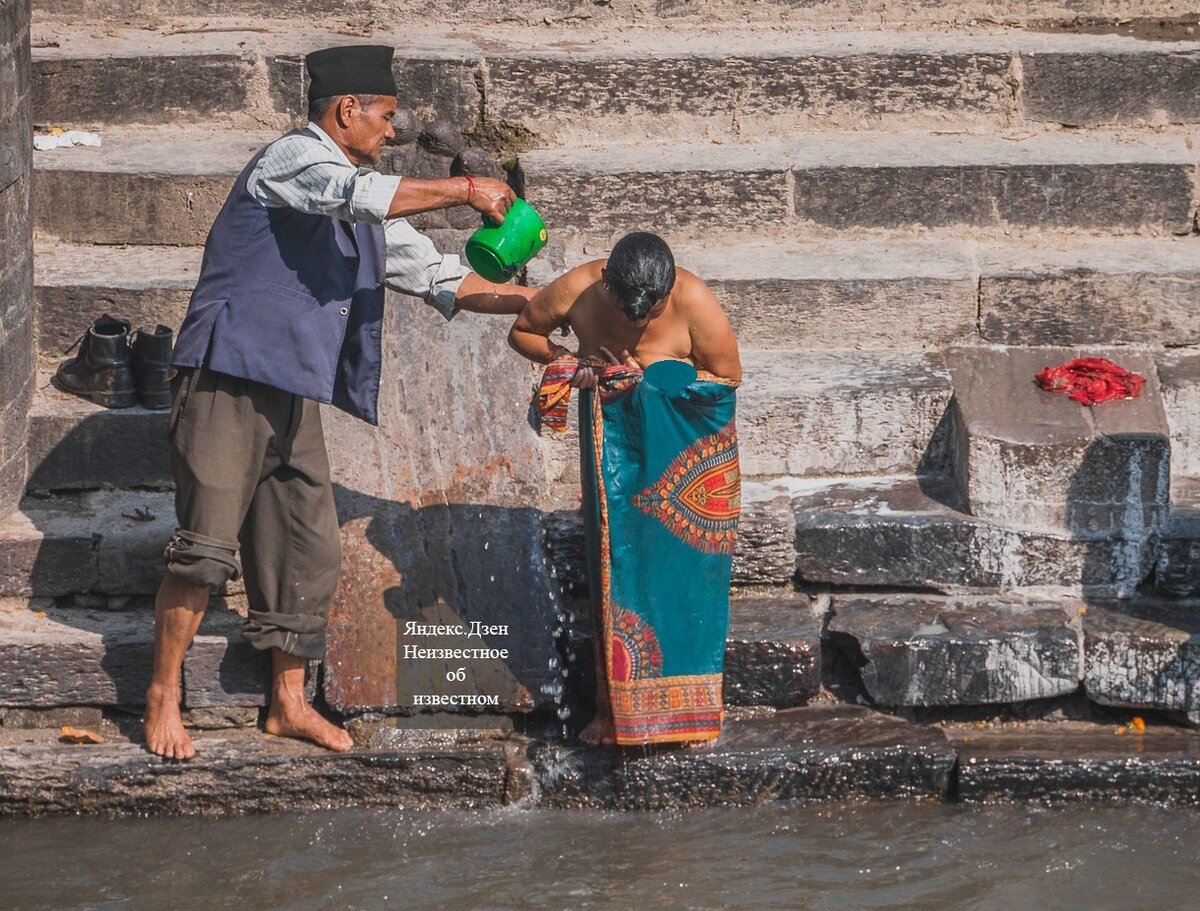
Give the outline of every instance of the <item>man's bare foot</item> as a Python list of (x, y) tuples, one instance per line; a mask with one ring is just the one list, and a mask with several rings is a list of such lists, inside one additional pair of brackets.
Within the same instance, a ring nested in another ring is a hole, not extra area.
[(614, 746), (616, 742), (612, 723), (601, 714), (597, 714), (579, 734), (580, 741), (587, 744), (597, 746)]
[(275, 736), (305, 739), (334, 752), (347, 752), (353, 747), (353, 740), (348, 732), (327, 720), (308, 704), (302, 701), (285, 705), (276, 700), (272, 705), (264, 725), (265, 732)]
[(183, 726), (179, 703), (179, 690), (151, 683), (146, 696), (146, 708), (143, 718), (144, 730), (147, 748), (153, 753), (167, 759), (186, 761), (194, 757), (196, 753), (193, 743)]

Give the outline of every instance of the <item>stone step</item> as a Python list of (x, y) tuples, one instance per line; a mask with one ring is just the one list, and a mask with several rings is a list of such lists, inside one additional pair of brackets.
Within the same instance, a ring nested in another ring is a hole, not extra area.
[[(873, 239), (824, 242), (691, 240), (664, 231), (678, 264), (703, 278), (718, 296), (743, 347), (767, 350), (795, 348), (800, 341), (813, 348), (946, 349), (973, 339), (1008, 345), (1062, 345), (1123, 344), (1180, 346), (1200, 343), (1200, 315), (1191, 303), (1200, 288), (1200, 245), (1192, 238), (1098, 238), (1073, 236), (1039, 237), (1035, 243), (966, 241), (951, 237), (919, 241), (900, 234)], [(609, 247), (595, 241), (563, 250), (563, 259), (544, 254), (529, 265), (530, 283), (546, 284), (568, 267), (605, 256)]]
[(56, 364), (65, 358), (64, 352), (83, 335), (96, 317), (106, 313), (129, 320), (133, 327), (152, 326), (161, 323), (176, 329), (181, 323), (199, 271), (202, 252), (198, 247), (155, 246), (102, 246), (63, 244), (45, 241), (35, 245), (35, 302), (37, 309), (37, 347), (44, 364)]
[(1131, 603), (1112, 602), (1089, 605), (1082, 619), (1084, 638), (1084, 687), (1089, 698), (1104, 705), (1185, 713), (1193, 724), (1200, 724), (1200, 603), (1183, 601), (1159, 601), (1147, 599)]
[[(39, 242), (60, 241), (77, 244), (202, 245), (235, 177), (259, 149), (280, 136), (280, 131), (215, 130), (209, 123), (185, 135), (175, 128), (154, 127), (124, 128), (105, 131), (103, 147), (77, 147), (34, 153), (37, 196), (34, 225)], [(447, 176), (452, 158), (424, 151), (415, 144), (385, 150), (381, 170), (426, 178)], [(464, 205), (450, 209), (413, 216), (412, 223), (422, 230), (474, 229), (479, 223), (478, 215)]]
[(101, 488), (164, 487), (171, 483), (167, 460), (167, 438), (168, 410), (150, 410), (140, 407), (110, 409), (58, 389), (52, 382), (50, 373), (38, 375), (38, 391), (29, 414), (28, 451), (28, 488), (37, 491)]
[(1083, 652), (1079, 618), (1087, 609), (1078, 599), (1032, 600), (1001, 596), (936, 597), (929, 595), (884, 595), (835, 595), (826, 629), (826, 648), (839, 654), (841, 662), (857, 667), (865, 692), (877, 705), (915, 707), (1002, 704), (1065, 696), (1078, 690), (1082, 677)]
[(1166, 133), (1141, 136), (1134, 144), (1119, 134), (1030, 133), (1016, 142), (1002, 137), (908, 133), (820, 133), (748, 144), (717, 144), (694, 141), (534, 151), (521, 155), (530, 202), (564, 235), (576, 234), (609, 243), (628, 229), (651, 228), (693, 241), (709, 236), (716, 224), (724, 235), (758, 230), (763, 236), (828, 237), (829, 232), (866, 229), (947, 228), (979, 234), (1068, 229), (1109, 233), (1173, 234), (1190, 231), (1194, 213), (1195, 158), (1184, 136)]
[(787, 708), (804, 704), (819, 694), (822, 678), (821, 615), (807, 596), (792, 593), (768, 597), (734, 597), (730, 603), (730, 623), (725, 658), (724, 701), (730, 706), (768, 706)]
[[(950, 375), (938, 354), (886, 351), (772, 351), (742, 350), (743, 384), (739, 390), (738, 421), (740, 466), (743, 476), (872, 474), (915, 471), (920, 467), (944, 467), (948, 458), (947, 438), (940, 430), (951, 396)], [(566, 433), (541, 432), (551, 487), (572, 496), (579, 490), (577, 402), (572, 402)]]
[(259, 148), (279, 135), (274, 131), (250, 133), (230, 132), (198, 132), (182, 139), (176, 130), (140, 130), (135, 133), (106, 132), (102, 148), (79, 147), (35, 153), (35, 230), (39, 236), (79, 243), (202, 245), (235, 177)]
[(162, 551), (175, 528), (173, 495), (167, 492), (102, 490), (43, 498), (27, 496), (18, 511), (0, 520), (0, 597), (21, 596), (57, 597), (79, 593), (110, 595), (149, 594), (156, 591), (163, 572)]
[[(949, 124), (1004, 127), (1021, 120), (1079, 125), (1184, 123), (1200, 120), (1200, 102), (1188, 88), (1200, 72), (1200, 41), (1150, 42), (1112, 35), (1046, 34), (971, 30), (830, 32), (757, 27), (713, 28), (696, 23), (681, 31), (635, 31), (492, 28), (484, 35), (434, 28), (372, 33), (371, 40), (398, 47), (396, 74), (403, 105), (473, 129), (481, 118), (527, 131), (541, 142), (568, 145), (599, 132), (650, 138), (671, 130), (736, 138), (814, 127), (902, 124), (944, 128)], [(156, 28), (105, 27), (98, 36), (84, 29), (40, 21), (34, 28), (33, 107), (38, 122), (102, 127), (125, 123), (192, 123), (200, 117), (284, 127), (303, 112), (303, 53), (345, 40), (341, 31), (268, 20), (242, 30), (173, 20)], [(126, 100), (120, 87), (136, 82), (142, 90)]]
[[(994, 137), (909, 134), (818, 134), (745, 146), (686, 143), (529, 152), (521, 156), (530, 200), (563, 237), (648, 225), (665, 232), (685, 232), (699, 240), (702, 225), (721, 224), (723, 232), (788, 230), (796, 237), (833, 230), (962, 227), (986, 232), (1072, 229), (1165, 234), (1186, 231), (1192, 222), (1194, 158), (1181, 135), (1145, 134), (1134, 144), (1110, 134), (1039, 134), (1017, 143)], [(184, 139), (174, 130), (144, 128), (136, 131), (110, 131), (102, 148), (80, 147), (35, 153), (37, 196), (35, 227), (41, 237), (81, 243), (202, 244), (235, 174), (276, 132), (198, 131)]]
[[(717, 805), (759, 805), (768, 800), (811, 799), (821, 793), (827, 797), (934, 798), (947, 796), (955, 757), (937, 727), (915, 725), (854, 706), (819, 705), (727, 721), (717, 742), (683, 751), (628, 751), (567, 749), (557, 744), (539, 744), (531, 753), (534, 771), (540, 783), (539, 800), (543, 806), (650, 810)], [(856, 769), (845, 766), (851, 756)]]
[[(767, 0), (749, 5), (723, 0), (656, 0), (652, 3), (620, 0), (585, 7), (576, 0), (517, 0), (499, 9), (493, 0), (379, 0), (351, 3), (346, 0), (293, 0), (283, 2), (211, 0), (121, 0), (38, 0), (32, 5), (41, 21), (49, 19), (69, 23), (85, 18), (160, 25), (164, 17), (201, 17), (214, 24), (255, 16), (286, 18), (298, 23), (324, 19), (370, 36), (376, 23), (400, 21), (418, 14), (424, 20), (476, 26), (493, 21), (565, 25), (677, 27), (695, 21), (711, 21), (729, 25), (750, 21), (828, 26), (838, 22), (877, 27), (880, 23), (902, 26), (956, 22), (989, 26), (999, 23), (1023, 24), (1033, 21), (1091, 19), (1110, 25), (1120, 17), (1133, 28), (1128, 0), (971, 0), (952, 3), (936, 0), (898, 6), (884, 0)], [(1156, 17), (1182, 17), (1196, 11), (1181, 0), (1150, 0), (1136, 4), (1138, 20), (1152, 26)]]
[(956, 508), (957, 493), (953, 485), (941, 478), (890, 477), (874, 478), (783, 478), (744, 485), (743, 509), (751, 510), (784, 497), (794, 506), (796, 522), (797, 579), (805, 583), (864, 588), (878, 587), (927, 590), (951, 594), (1023, 590), (1095, 596), (1130, 596), (1151, 573), (1156, 556), (1153, 540), (1113, 538), (1090, 540), (1021, 528), (1007, 528), (970, 516)]
[(1200, 598), (1200, 574), (1196, 570), (1200, 560), (1200, 478), (1173, 477), (1171, 485), (1171, 506), (1169, 519), (1160, 536), (1154, 578), (1155, 590), (1162, 595), (1179, 598)]
[(993, 245), (979, 249), (979, 333), (985, 341), (1008, 345), (1134, 344), (1175, 346), (1200, 344), (1200, 315), (1193, 304), (1200, 286), (1200, 246), (1193, 237), (1173, 239), (1070, 239), (1057, 245)]
[[(715, 245), (680, 243), (667, 236), (679, 265), (703, 277), (722, 301), (743, 347), (761, 350), (793, 350), (801, 343), (810, 348), (943, 349), (978, 339), (1008, 345), (1144, 344), (1178, 346), (1200, 343), (1200, 316), (1190, 304), (1200, 285), (1200, 245), (1189, 238), (1057, 238), (1055, 246), (890, 239), (817, 243), (746, 242)], [(34, 250), (38, 346), (44, 365), (57, 364), (96, 316), (108, 311), (129, 319), (133, 325), (180, 324), (199, 269), (201, 250), (195, 247), (65, 244), (42, 240)], [(544, 254), (531, 264), (530, 283), (547, 284), (562, 270), (558, 258)], [(429, 232), (447, 253), (461, 249), (448, 231)], [(572, 251), (569, 266), (595, 257)]]
[[(963, 496), (962, 504), (972, 515), (1002, 524), (1081, 538), (1151, 535), (1165, 524), (1169, 505), (1170, 437), (1154, 360), (1148, 353), (1129, 350), (982, 347), (961, 349), (948, 356), (954, 382), (953, 433), (954, 445), (953, 474)], [(1139, 397), (1085, 408), (1062, 394), (1043, 391), (1033, 380), (1038, 371), (1083, 355), (1108, 356), (1146, 379)]]
[[(142, 706), (151, 671), (154, 639), (154, 614), (144, 611), (104, 611), (57, 607), (48, 599), (7, 598), (0, 600), (0, 706), (29, 708), (59, 706)], [(243, 618), (230, 610), (209, 610), (183, 666), (183, 705), (187, 708), (265, 705), (269, 672), (269, 657), (246, 643), (240, 635)]]

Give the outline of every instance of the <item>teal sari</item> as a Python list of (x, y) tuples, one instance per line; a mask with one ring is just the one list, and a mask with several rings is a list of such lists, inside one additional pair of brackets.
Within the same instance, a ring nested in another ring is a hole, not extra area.
[(715, 739), (723, 718), (722, 679), (728, 616), (731, 565), (740, 506), (740, 480), (735, 422), (736, 384), (706, 375), (702, 379), (687, 363), (664, 360), (640, 372), (623, 367), (606, 370), (597, 391), (585, 391), (581, 403), (581, 460), (589, 574), (607, 693), (600, 693), (600, 712), (611, 711), (616, 742), (621, 745)]

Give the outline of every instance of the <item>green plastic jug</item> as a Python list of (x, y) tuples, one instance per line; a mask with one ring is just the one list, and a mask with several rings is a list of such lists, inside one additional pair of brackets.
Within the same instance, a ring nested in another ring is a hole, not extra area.
[(500, 283), (506, 282), (518, 272), (545, 246), (548, 236), (544, 222), (536, 210), (522, 199), (517, 198), (507, 212), (503, 223), (497, 225), (485, 218), (484, 225), (468, 239), (465, 250), (468, 261), (476, 272), (489, 281)]

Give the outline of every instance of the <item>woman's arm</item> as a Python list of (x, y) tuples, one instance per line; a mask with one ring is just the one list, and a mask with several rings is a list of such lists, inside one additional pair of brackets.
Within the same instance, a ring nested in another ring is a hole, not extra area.
[(577, 297), (575, 270), (571, 270), (557, 279), (526, 303), (510, 330), (508, 338), (510, 346), (525, 358), (538, 363), (546, 364), (564, 354), (571, 354), (569, 350), (549, 340), (549, 334), (567, 322), (569, 312)]
[(689, 285), (686, 300), (692, 349), (692, 357), (697, 368), (737, 383), (741, 382), (742, 372), (737, 341), (729, 321), (711, 290), (698, 277), (688, 274)]

